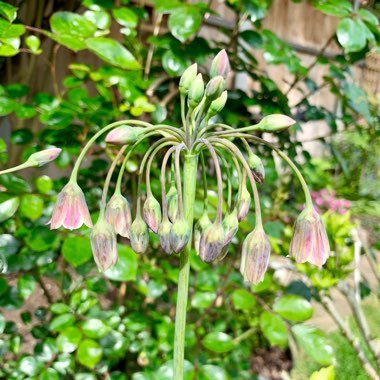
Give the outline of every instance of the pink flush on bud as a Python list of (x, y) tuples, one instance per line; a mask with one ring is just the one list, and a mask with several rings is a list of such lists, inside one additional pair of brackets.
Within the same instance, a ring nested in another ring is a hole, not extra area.
[(225, 50), (223, 49), (216, 55), (212, 62), (210, 70), (210, 74), (211, 78), (218, 76), (222, 76), (225, 80), (230, 70), (230, 68), (228, 56)]
[(330, 253), (330, 248), (328, 239), (324, 224), (320, 216), (313, 206), (305, 208), (296, 220), (293, 237), (291, 241), (289, 252), (292, 257), (299, 263), (309, 262), (320, 267), (325, 263)]
[(83, 192), (76, 182), (69, 182), (61, 191), (58, 196), (51, 219), (48, 224), (50, 223), (50, 229), (56, 229), (62, 226), (71, 230), (79, 228), (84, 224), (92, 228), (92, 223), (88, 209), (85, 200)]
[(32, 154), (28, 159), (28, 161), (31, 165), (32, 166), (42, 166), (56, 159), (61, 152), (61, 148), (52, 147)]
[(131, 223), (131, 213), (130, 206), (126, 198), (119, 194), (114, 194), (109, 201), (107, 205), (106, 212), (106, 218), (107, 222), (111, 224), (115, 231), (115, 233), (127, 238), (129, 238), (129, 231)]

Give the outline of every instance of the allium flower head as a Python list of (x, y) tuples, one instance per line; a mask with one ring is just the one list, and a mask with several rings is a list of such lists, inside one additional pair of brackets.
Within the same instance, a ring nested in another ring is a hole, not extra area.
[(330, 248), (328, 239), (324, 224), (320, 216), (313, 206), (305, 208), (298, 217), (295, 223), (293, 237), (291, 241), (289, 252), (292, 257), (299, 263), (309, 262), (314, 265), (321, 266), (325, 263), (330, 253)]
[(270, 253), (270, 242), (262, 227), (258, 226), (249, 234), (247, 236), (243, 243), (242, 250), (242, 255), (240, 271), (244, 278), (254, 284), (261, 282), (263, 278), (269, 263)]
[(61, 191), (58, 196), (56, 204), (53, 211), (51, 219), (48, 224), (50, 223), (50, 229), (56, 229), (62, 226), (71, 230), (79, 228), (84, 224), (92, 228), (92, 222), (86, 203), (83, 192), (76, 182), (70, 181)]
[(100, 272), (103, 272), (115, 265), (118, 259), (117, 246), (116, 235), (113, 228), (104, 218), (100, 218), (92, 230), (90, 236), (91, 245), (94, 259), (97, 265)]
[(110, 199), (107, 205), (106, 212), (106, 220), (111, 224), (114, 229), (115, 233), (127, 238), (129, 238), (129, 231), (131, 223), (131, 211), (129, 203), (126, 198), (121, 195), (115, 193)]

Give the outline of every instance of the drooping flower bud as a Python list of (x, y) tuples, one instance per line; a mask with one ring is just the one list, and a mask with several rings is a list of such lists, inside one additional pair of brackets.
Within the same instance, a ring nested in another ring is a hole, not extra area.
[(92, 227), (92, 222), (86, 203), (83, 192), (76, 182), (70, 181), (61, 191), (58, 195), (56, 204), (53, 210), (51, 220), (47, 223), (50, 224), (50, 229), (56, 229), (62, 226), (71, 230), (81, 227), (83, 223), (89, 227)]
[(226, 103), (227, 99), (227, 91), (223, 91), (223, 92), (220, 97), (212, 101), (208, 110), (208, 116), (211, 117), (219, 113), (224, 107)]
[(186, 246), (189, 240), (190, 234), (190, 227), (187, 221), (183, 218), (177, 218), (173, 224), (170, 233), (170, 245), (174, 252), (178, 253), (182, 251)]
[(175, 222), (178, 211), (178, 195), (176, 187), (172, 184), (167, 194), (167, 198), (168, 216), (171, 222), (173, 223)]
[(221, 252), (217, 258), (216, 262), (221, 262), (226, 256), (228, 253), (230, 245), (230, 243), (229, 243), (225, 245), (224, 245), (221, 251)]
[(189, 89), (188, 94), (188, 103), (189, 107), (194, 108), (200, 103), (203, 97), (204, 91), (204, 84), (202, 74), (199, 73), (193, 81)]
[(103, 272), (115, 265), (118, 259), (117, 246), (116, 235), (112, 226), (101, 216), (90, 233), (90, 240), (94, 259), (98, 268), (100, 272)]
[(278, 114), (275, 114), (264, 117), (256, 127), (255, 129), (260, 130), (266, 132), (276, 132), (281, 131), (287, 128), (296, 123), (296, 121), (289, 117), (284, 115)]
[(223, 226), (225, 233), (224, 245), (226, 245), (230, 243), (233, 237), (234, 237), (238, 230), (239, 225), (239, 221), (237, 217), (237, 208), (235, 207), (230, 213), (226, 215), (223, 221)]
[(173, 251), (171, 247), (170, 240), (170, 233), (172, 228), (172, 224), (167, 217), (162, 220), (162, 221), (158, 229), (158, 233), (160, 241), (161, 246), (163, 250), (165, 253), (170, 255)]
[(201, 235), (199, 246), (199, 255), (202, 261), (210, 263), (212, 262), (220, 255), (224, 245), (225, 233), (222, 224), (217, 222), (212, 223)]
[(325, 226), (320, 216), (313, 206), (307, 206), (298, 217), (295, 223), (293, 237), (291, 241), (289, 252), (292, 257), (299, 263), (309, 262), (314, 265), (321, 266), (325, 263), (330, 253), (330, 248)]
[(264, 182), (265, 176), (265, 170), (262, 162), (260, 158), (256, 155), (249, 151), (247, 161), (250, 168), (251, 169), (256, 181), (261, 184)]
[(145, 129), (141, 127), (135, 127), (124, 125), (115, 128), (108, 133), (105, 139), (107, 143), (122, 145), (130, 144), (136, 142), (140, 136), (144, 133)]
[(187, 68), (183, 73), (180, 79), (179, 86), (179, 91), (182, 95), (186, 95), (191, 85), (194, 81), (197, 75), (197, 65), (195, 62), (194, 64)]
[(154, 196), (150, 193), (147, 197), (143, 207), (143, 211), (144, 219), (147, 224), (152, 231), (156, 233), (157, 233), (158, 227), (161, 222), (161, 208), (160, 204)]
[(208, 99), (213, 100), (215, 100), (221, 96), (224, 90), (225, 86), (225, 82), (222, 76), (217, 76), (213, 78), (212, 78), (207, 84), (205, 92)]
[(129, 203), (126, 198), (119, 194), (115, 193), (110, 199), (107, 205), (106, 212), (106, 218), (107, 222), (111, 224), (114, 229), (115, 233), (127, 238), (129, 238), (129, 231), (131, 224), (131, 211)]
[(269, 263), (270, 251), (270, 242), (261, 225), (254, 229), (246, 238), (243, 243), (242, 250), (242, 256), (240, 270), (245, 280), (247, 280), (254, 284), (261, 282), (263, 278)]
[(238, 199), (237, 212), (237, 217), (239, 222), (244, 219), (249, 211), (251, 203), (251, 196), (245, 185), (244, 185), (242, 189), (241, 190), (241, 195), (239, 201)]
[(141, 215), (137, 215), (136, 218), (132, 224), (130, 230), (130, 240), (132, 249), (137, 253), (144, 253), (148, 247), (149, 241), (149, 236), (148, 227), (142, 218)]
[(225, 50), (223, 49), (216, 55), (212, 62), (210, 70), (210, 77), (212, 78), (218, 76), (222, 76), (225, 80), (230, 70), (230, 68), (228, 56)]
[(198, 255), (199, 255), (199, 246), (202, 233), (211, 225), (211, 222), (208, 215), (207, 211), (205, 210), (202, 215), (197, 222), (194, 227), (194, 247)]
[(59, 148), (53, 147), (31, 154), (29, 157), (26, 163), (30, 166), (37, 166), (39, 167), (44, 165), (56, 159), (62, 150)]

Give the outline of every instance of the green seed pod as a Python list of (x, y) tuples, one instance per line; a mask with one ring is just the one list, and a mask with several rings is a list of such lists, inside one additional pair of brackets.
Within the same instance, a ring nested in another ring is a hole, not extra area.
[(169, 255), (174, 251), (171, 247), (170, 240), (170, 233), (172, 228), (172, 224), (167, 217), (162, 220), (162, 221), (158, 229), (158, 233), (160, 241), (161, 246), (164, 252)]
[(157, 233), (158, 227), (161, 222), (161, 208), (160, 204), (154, 196), (150, 193), (147, 197), (143, 207), (143, 211), (144, 219), (147, 224), (152, 231), (156, 233)]
[(254, 154), (250, 151), (248, 155), (248, 157), (247, 161), (250, 168), (251, 169), (256, 181), (261, 184), (264, 182), (265, 176), (265, 170), (263, 164), (261, 160), (258, 156)]
[(195, 62), (194, 64), (187, 68), (182, 75), (180, 79), (179, 86), (179, 91), (182, 95), (186, 96), (191, 85), (194, 81), (197, 75), (197, 65)]
[(226, 103), (227, 99), (227, 91), (223, 91), (223, 92), (220, 97), (219, 97), (211, 102), (208, 112), (208, 116), (211, 117), (219, 113), (224, 107)]
[(198, 74), (192, 83), (189, 89), (188, 94), (188, 104), (190, 108), (195, 108), (201, 101), (203, 97), (204, 93), (204, 83), (203, 81), (202, 74)]
[(238, 199), (237, 212), (237, 217), (239, 222), (244, 219), (249, 211), (251, 202), (251, 196), (246, 187), (247, 186), (244, 186), (241, 191), (241, 195), (239, 201)]
[(224, 90), (225, 86), (225, 82), (222, 76), (217, 76), (213, 78), (212, 78), (208, 83), (205, 91), (206, 95), (209, 100), (215, 100), (221, 96)]
[(206, 210), (205, 210), (200, 218), (195, 225), (194, 230), (194, 247), (198, 255), (199, 255), (199, 246), (202, 233), (211, 225), (211, 222), (208, 215)]
[(135, 127), (124, 125), (115, 128), (108, 133), (105, 139), (107, 143), (122, 145), (130, 144), (136, 142), (141, 135), (145, 132), (145, 128), (139, 127)]
[(130, 240), (132, 248), (136, 253), (144, 253), (148, 247), (149, 241), (149, 236), (148, 227), (140, 215), (137, 215), (136, 218), (132, 224), (130, 230)]
[(167, 194), (167, 198), (168, 216), (171, 222), (174, 223), (174, 220), (175, 222), (178, 211), (178, 195), (176, 187), (172, 184)]
[(296, 121), (289, 117), (284, 115), (278, 114), (275, 114), (264, 117), (257, 126), (256, 129), (259, 130), (266, 132), (278, 132), (283, 130), (287, 128), (296, 123)]
[(214, 261), (221, 253), (224, 245), (225, 233), (222, 224), (217, 222), (214, 222), (202, 233), (199, 245), (199, 255), (202, 261), (210, 263)]
[(223, 226), (225, 233), (224, 245), (226, 245), (230, 243), (233, 237), (234, 237), (238, 230), (239, 225), (239, 221), (237, 217), (237, 208), (235, 207), (230, 213), (226, 215), (223, 221)]
[(177, 218), (173, 224), (170, 233), (170, 245), (174, 252), (178, 253), (182, 251), (186, 246), (189, 240), (190, 234), (190, 228), (188, 222), (183, 218)]

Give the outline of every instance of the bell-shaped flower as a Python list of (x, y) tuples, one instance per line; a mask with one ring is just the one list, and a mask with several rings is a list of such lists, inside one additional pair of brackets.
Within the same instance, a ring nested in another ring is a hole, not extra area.
[(256, 155), (251, 152), (249, 152), (247, 160), (247, 162), (253, 174), (256, 181), (261, 184), (264, 182), (265, 176), (265, 170), (261, 159)]
[(170, 233), (170, 245), (174, 252), (178, 253), (182, 251), (186, 246), (189, 240), (191, 231), (188, 222), (182, 217), (178, 217), (173, 224)]
[(161, 222), (162, 215), (161, 214), (161, 208), (160, 204), (154, 196), (150, 193), (147, 197), (145, 203), (144, 201), (143, 211), (144, 219), (147, 224), (152, 231), (156, 233)]
[(270, 242), (262, 227), (263, 226), (258, 226), (249, 234), (247, 236), (243, 243), (242, 250), (242, 256), (240, 270), (245, 280), (247, 280), (254, 284), (261, 282), (263, 278), (269, 263), (270, 253)]
[(249, 212), (251, 203), (251, 196), (245, 185), (244, 185), (241, 190), (240, 198), (238, 199), (237, 212), (237, 217), (239, 222), (243, 220)]
[(176, 187), (172, 184), (166, 196), (167, 202), (168, 212), (168, 216), (171, 222), (174, 223), (174, 220), (175, 222), (178, 211), (178, 195)]
[(115, 265), (118, 259), (116, 235), (112, 226), (112, 225), (107, 222), (104, 217), (100, 217), (91, 232), (90, 236), (90, 240), (94, 259), (100, 272), (103, 272)]
[(61, 191), (58, 195), (56, 204), (53, 210), (52, 216), (48, 224), (50, 224), (50, 229), (56, 229), (62, 226), (71, 230), (79, 228), (84, 224), (92, 228), (92, 222), (86, 203), (83, 192), (75, 181), (70, 181)]
[(309, 262), (310, 263), (321, 267), (326, 261), (330, 253), (330, 248), (325, 226), (320, 216), (313, 206), (307, 206), (298, 217), (295, 223), (293, 236), (291, 242), (289, 252), (292, 257), (299, 263)]
[(223, 225), (225, 233), (224, 244), (225, 245), (229, 244), (237, 232), (238, 231), (239, 223), (237, 216), (237, 208), (235, 207), (231, 212), (226, 215), (223, 221)]
[(169, 220), (168, 217), (164, 217), (159, 227), (157, 232), (159, 236), (160, 242), (162, 248), (165, 253), (170, 255), (173, 251), (173, 250), (170, 243), (170, 233), (172, 228), (172, 224)]
[(194, 227), (194, 247), (198, 255), (199, 255), (199, 249), (201, 237), (205, 230), (211, 225), (211, 221), (206, 210), (205, 209), (202, 215), (197, 222)]
[(115, 233), (127, 238), (129, 238), (129, 231), (131, 223), (131, 211), (129, 203), (126, 198), (119, 193), (115, 193), (110, 199), (107, 205), (106, 212), (105, 216), (107, 221), (111, 224), (114, 229)]
[(149, 241), (149, 235), (148, 226), (142, 218), (140, 214), (138, 214), (135, 219), (131, 226), (130, 231), (130, 241), (132, 249), (137, 253), (144, 253), (148, 247)]
[(222, 224), (218, 222), (214, 222), (202, 233), (199, 245), (199, 255), (202, 261), (210, 263), (212, 262), (220, 256), (224, 245), (225, 233)]

